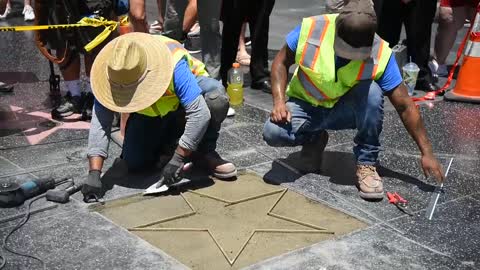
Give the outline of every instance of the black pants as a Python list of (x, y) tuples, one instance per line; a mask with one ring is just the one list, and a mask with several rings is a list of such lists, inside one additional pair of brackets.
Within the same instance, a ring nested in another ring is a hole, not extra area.
[(242, 24), (246, 21), (249, 23), (252, 46), (251, 56), (250, 71), (252, 78), (252, 82), (259, 82), (269, 79), (270, 75), (268, 69), (268, 45), (269, 23), (269, 18), (276, 0), (229, 0), (223, 1), (222, 12), (223, 27), (222, 40), (221, 67), (220, 72), (224, 86), (227, 82), (227, 74), (232, 65), (235, 61), (236, 57)]
[(420, 69), (418, 80), (419, 82), (423, 81), (432, 82), (432, 77), (428, 66), (428, 62), (430, 58), (430, 52), (432, 24), (435, 16), (437, 0), (413, 0), (406, 5), (400, 0), (383, 0), (381, 4), (381, 9), (380, 14), (377, 14), (378, 18), (378, 34), (389, 43), (391, 48), (399, 42), (402, 26), (404, 23), (407, 37), (407, 48), (408, 54)]

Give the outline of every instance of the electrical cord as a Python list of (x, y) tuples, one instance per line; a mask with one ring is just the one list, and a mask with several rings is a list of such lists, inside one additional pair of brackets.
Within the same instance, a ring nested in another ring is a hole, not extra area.
[(45, 198), (45, 194), (42, 195), (37, 197), (33, 199), (28, 203), (26, 213), (22, 221), (17, 224), (11, 231), (9, 231), (3, 239), (2, 244), (0, 248), (0, 259), (2, 262), (0, 265), (0, 270), (4, 268), (7, 262), (6, 256), (5, 255), (1, 253), (4, 249), (9, 252), (16, 255), (24, 257), (33, 259), (39, 261), (42, 265), (44, 270), (46, 270), (46, 265), (44, 261), (40, 258), (35, 256), (21, 253), (9, 248), (8, 249), (7, 243), (8, 239), (14, 232), (18, 230), (27, 223), (30, 217), (31, 213), (31, 205), (36, 201), (42, 198)]

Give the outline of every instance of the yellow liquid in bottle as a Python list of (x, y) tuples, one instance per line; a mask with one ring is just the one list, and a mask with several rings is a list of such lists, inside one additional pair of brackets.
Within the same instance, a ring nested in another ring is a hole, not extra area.
[(243, 103), (243, 86), (240, 84), (228, 84), (227, 89), (227, 94), (229, 95), (230, 99), (230, 105), (239, 105)]

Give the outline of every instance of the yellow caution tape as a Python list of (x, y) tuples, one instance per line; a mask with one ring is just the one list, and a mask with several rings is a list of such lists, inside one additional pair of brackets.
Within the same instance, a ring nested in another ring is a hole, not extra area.
[[(0, 32), (11, 32), (30, 31), (41, 30), (64, 29), (78, 27), (99, 27), (103, 26), (106, 28), (98, 35), (89, 43), (84, 47), (87, 52), (91, 51), (94, 48), (100, 44), (117, 28), (118, 22), (114, 21), (109, 21), (102, 17), (96, 18), (91, 18), (85, 17), (75, 24), (44, 25), (20, 26), (14, 26), (0, 27)], [(127, 22), (128, 24), (128, 19), (123, 18), (121, 23)]]

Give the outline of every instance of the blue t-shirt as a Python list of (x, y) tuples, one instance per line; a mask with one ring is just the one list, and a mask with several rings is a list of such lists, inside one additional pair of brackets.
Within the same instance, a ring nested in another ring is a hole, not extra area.
[(182, 58), (176, 65), (173, 73), (174, 87), (175, 93), (184, 107), (194, 101), (197, 97), (201, 95), (201, 90), (199, 86), (195, 77), (190, 69), (188, 64), (186, 60)]
[[(393, 90), (399, 86), (403, 80), (395, 58), (392, 53), (389, 60), (383, 75), (379, 78), (376, 82), (381, 88), (384, 92), (388, 92)], [(286, 40), (287, 46), (294, 52), (296, 52), (297, 47), (300, 35), (301, 25), (299, 25), (287, 35)], [(336, 70), (348, 64), (350, 60), (346, 59), (336, 56), (335, 62), (336, 66)]]

